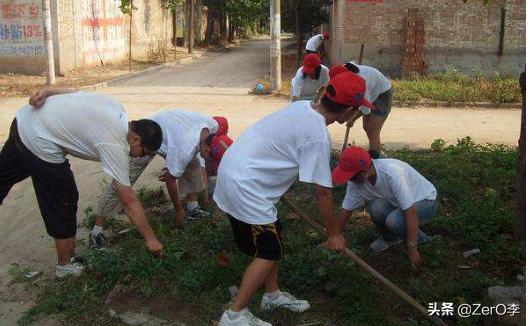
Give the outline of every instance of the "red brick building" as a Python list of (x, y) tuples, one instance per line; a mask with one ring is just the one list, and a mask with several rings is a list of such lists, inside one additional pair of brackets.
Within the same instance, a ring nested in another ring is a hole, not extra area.
[[(364, 44), (363, 63), (374, 66), (393, 76), (399, 76), (411, 69), (424, 67), (427, 73), (438, 72), (454, 69), (467, 73), (478, 73), (490, 75), (496, 72), (517, 75), (525, 69), (525, 0), (490, 0), (489, 5), (484, 6), (482, 0), (440, 0), (334, 0), (330, 10), (330, 24), (331, 46), (329, 46), (333, 63), (353, 60), (358, 61), (361, 44)], [(404, 22), (409, 15), (408, 26)], [(408, 56), (403, 59), (406, 51)]]

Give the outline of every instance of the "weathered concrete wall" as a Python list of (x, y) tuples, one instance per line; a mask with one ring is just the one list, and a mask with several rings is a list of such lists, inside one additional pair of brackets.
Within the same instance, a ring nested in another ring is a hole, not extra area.
[(0, 71), (4, 72), (12, 70), (27, 73), (35, 72), (40, 73), (44, 65), (44, 51), (41, 0), (0, 0)]
[[(128, 58), (129, 17), (122, 14), (119, 8), (120, 1), (114, 0), (52, 0), (52, 29), (54, 33), (54, 44), (56, 71), (62, 73), (77, 68), (109, 63), (124, 60)], [(0, 72), (13, 72), (31, 74), (41, 74), (45, 68), (42, 23), (41, 0), (0, 0)], [(136, 0), (135, 5), (138, 9), (133, 13), (132, 38), (133, 58), (146, 58), (149, 52), (153, 53), (165, 44), (170, 44), (172, 23), (170, 12), (162, 7), (162, 0)]]
[[(403, 21), (408, 9), (419, 8), (419, 15), (425, 19), (425, 55), (429, 73), (456, 69), (466, 73), (492, 74), (496, 72), (518, 75), (524, 69), (525, 59), (525, 0), (491, 0), (488, 6), (483, 6), (480, 0), (470, 0), (465, 3), (459, 0), (433, 0), (429, 1), (409, 0), (335, 0), (332, 13), (333, 61), (357, 60), (361, 44), (365, 44), (363, 63), (377, 66), (390, 75), (399, 75), (403, 48)], [(503, 56), (498, 55), (501, 21), (501, 9), (505, 3), (506, 12), (505, 23), (504, 52)]]
[[(172, 23), (172, 16), (170, 11), (164, 8), (162, 0), (144, 0), (135, 2), (135, 6), (138, 8), (133, 15), (133, 58), (143, 58), (149, 54), (154, 55), (165, 47), (171, 47)], [(127, 26), (127, 34), (128, 32), (128, 24)]]

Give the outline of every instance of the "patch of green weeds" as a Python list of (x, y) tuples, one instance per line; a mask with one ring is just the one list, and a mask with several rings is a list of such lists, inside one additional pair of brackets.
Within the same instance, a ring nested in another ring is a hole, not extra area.
[(449, 71), (449, 72), (431, 75), (404, 80), (397, 79), (392, 81), (393, 89), (393, 99), (399, 103), (412, 105), (417, 104), (422, 100), (446, 101), (450, 103), (459, 102), (467, 103), (478, 102), (490, 102), (498, 104), (505, 103), (518, 103), (522, 101), (517, 78), (510, 77), (497, 74), (492, 77), (485, 77), (480, 75), (472, 76), (468, 76), (456, 71)]
[[(345, 234), (348, 244), (358, 255), (425, 306), (430, 302), (480, 303), (488, 286), (512, 284), (524, 265), (524, 252), (521, 243), (512, 238), (515, 167), (516, 150), (512, 147), (475, 143), (468, 137), (453, 145), (448, 145), (441, 140), (435, 141), (431, 149), (419, 151), (402, 150), (387, 153), (392, 157), (405, 160), (437, 186), (439, 205), (438, 215), (424, 228), (427, 233), (435, 236), (433, 243), (419, 247), (426, 264), (419, 274), (413, 271), (402, 248), (395, 247), (376, 255), (369, 252), (368, 245), (377, 235), (367, 214), (359, 214), (349, 222)], [(156, 259), (149, 254), (139, 233), (135, 230), (127, 233), (109, 249), (104, 251), (87, 251), (87, 271), (79, 278), (48, 282), (34, 307), (20, 320), (22, 324), (30, 323), (40, 315), (55, 314), (74, 323), (102, 323), (98, 316), (107, 315), (103, 301), (116, 284), (127, 285), (146, 298), (167, 296), (185, 304), (196, 305), (201, 312), (192, 316), (195, 325), (208, 325), (219, 317), (230, 299), (227, 288), (238, 284), (249, 260), (236, 249), (229, 223), (223, 214), (213, 218), (185, 223), (185, 230), (176, 230), (161, 219), (149, 220), (157, 235), (165, 245), (164, 256)], [(319, 247), (324, 238), (301, 220), (292, 219), (286, 207), (279, 203), (278, 212), (284, 226), (284, 259), (280, 265), (280, 280), (283, 289), (311, 302), (312, 309), (302, 314), (279, 311), (264, 313), (259, 311), (260, 293), (253, 298), (250, 309), (260, 317), (276, 325), (295, 325), (316, 323), (342, 325), (427, 325), (422, 317), (351, 261)], [(318, 220), (318, 211), (312, 186), (296, 183), (288, 194), (301, 209)], [(145, 207), (170, 205), (160, 189), (143, 189), (138, 193)], [(333, 190), (338, 213), (346, 188), (341, 187)], [(462, 255), (462, 251), (478, 247), (482, 252), (466, 260)], [(474, 325), (478, 320), (453, 319), (457, 325)], [(219, 264), (220, 252), (228, 258), (228, 264)], [(472, 269), (460, 269), (458, 265), (470, 265)]]
[[(471, 104), (477, 102), (489, 102), (497, 104), (510, 103), (520, 103), (522, 100), (517, 78), (497, 74), (491, 77), (486, 77), (481, 75), (469, 76), (455, 70), (447, 72), (415, 77), (410, 79), (392, 79), (393, 95), (393, 100), (400, 105), (417, 105), (423, 100), (428, 100), (455, 103), (455, 102)], [(264, 91), (260, 92), (254, 87), (249, 93), (256, 95), (267, 95), (271, 93), (271, 87), (270, 80), (266, 79), (259, 81), (264, 87)], [(288, 98), (291, 92), (291, 79), (286, 79), (282, 81), (279, 93)]]
[(28, 280), (25, 276), (26, 273), (30, 272), (30, 268), (28, 267), (24, 268), (20, 266), (17, 264), (12, 264), (8, 269), (8, 273), (12, 278), (12, 282), (17, 283), (26, 283)]

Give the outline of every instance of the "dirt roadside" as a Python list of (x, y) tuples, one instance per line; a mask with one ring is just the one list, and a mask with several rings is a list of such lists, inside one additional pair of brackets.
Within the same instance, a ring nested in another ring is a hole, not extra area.
[[(185, 48), (177, 47), (176, 50), (174, 48), (168, 49), (166, 56), (166, 61), (163, 63), (162, 53), (154, 53), (147, 57), (132, 61), (130, 71), (128, 60), (114, 63), (105, 63), (101, 65), (76, 69), (56, 77), (56, 86), (61, 87), (71, 87), (78, 88), (97, 84), (132, 73), (137, 72), (166, 63), (171, 63), (190, 57)], [(34, 90), (46, 86), (46, 76), (31, 76), (19, 74), (3, 73), (0, 76), (0, 100), (14, 97), (29, 96)], [(196, 49), (195, 53), (203, 54), (205, 49)]]

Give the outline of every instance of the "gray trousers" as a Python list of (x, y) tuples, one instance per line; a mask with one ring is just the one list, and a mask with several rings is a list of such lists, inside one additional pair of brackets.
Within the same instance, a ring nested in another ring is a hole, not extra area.
[[(179, 193), (181, 196), (192, 193), (198, 193), (205, 189), (206, 186), (203, 177), (202, 167), (198, 158), (194, 158), (186, 168), (182, 176), (177, 179), (179, 187)], [(97, 216), (106, 217), (112, 216), (117, 214), (122, 210), (122, 206), (116, 192), (112, 186), (112, 181), (106, 186), (97, 206), (95, 213)], [(143, 156), (145, 157), (131, 159), (129, 167), (130, 173), (130, 178), (131, 186), (135, 184), (138, 179), (149, 163), (153, 160), (154, 156)]]

